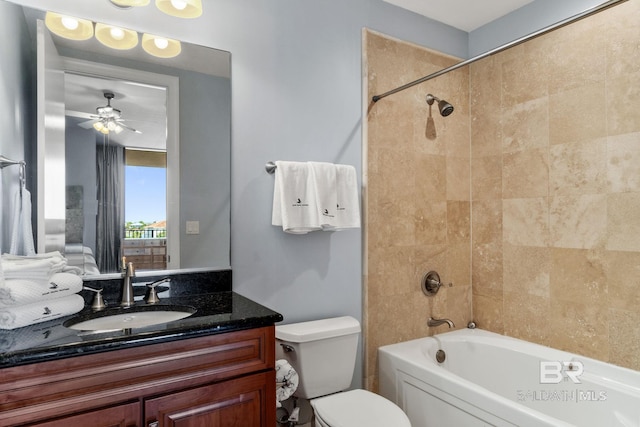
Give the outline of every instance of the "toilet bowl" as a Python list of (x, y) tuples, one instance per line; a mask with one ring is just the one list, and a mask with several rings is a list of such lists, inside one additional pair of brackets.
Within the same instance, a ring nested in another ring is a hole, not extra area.
[(315, 427), (411, 427), (408, 417), (398, 406), (380, 395), (361, 389), (349, 390), (353, 375), (357, 353), (358, 338), (361, 330), (359, 322), (353, 316), (340, 317), (276, 326), (275, 331), (277, 348), (275, 356), (279, 359), (284, 359), (298, 372), (299, 384), (294, 396), (309, 400), (314, 411)]

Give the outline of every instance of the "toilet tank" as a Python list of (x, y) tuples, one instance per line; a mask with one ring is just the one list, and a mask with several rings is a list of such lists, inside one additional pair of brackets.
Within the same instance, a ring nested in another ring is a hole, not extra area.
[(351, 385), (357, 354), (358, 337), (361, 330), (359, 322), (355, 318), (348, 316), (340, 317), (276, 326), (275, 330), (276, 342), (276, 359), (286, 359), (297, 372), (299, 377), (299, 384), (294, 396), (309, 399), (345, 390)]

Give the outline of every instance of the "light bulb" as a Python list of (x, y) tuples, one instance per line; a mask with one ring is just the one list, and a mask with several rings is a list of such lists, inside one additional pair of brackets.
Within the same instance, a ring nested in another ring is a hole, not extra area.
[(109, 129), (105, 127), (104, 127), (99, 131), (102, 133), (106, 135), (107, 134), (109, 134)]
[(182, 0), (171, 0), (171, 3), (174, 8), (178, 10), (184, 10), (187, 6), (187, 2), (186, 2)]
[(116, 129), (117, 125), (115, 122), (110, 120), (107, 124), (107, 127), (109, 131), (114, 131)]
[(104, 126), (102, 122), (97, 122), (93, 124), (94, 129), (96, 129), (98, 131), (102, 131), (103, 128), (104, 130)]
[(112, 27), (110, 30), (110, 34), (113, 39), (118, 40), (123, 40), (125, 36), (125, 31), (124, 33), (123, 29), (116, 27)]
[(77, 19), (70, 17), (65, 16), (61, 18), (61, 24), (67, 29), (72, 31), (76, 30), (79, 26), (79, 22)]
[(154, 43), (156, 47), (163, 50), (167, 48), (169, 44), (169, 41), (166, 39), (157, 37), (154, 39)]

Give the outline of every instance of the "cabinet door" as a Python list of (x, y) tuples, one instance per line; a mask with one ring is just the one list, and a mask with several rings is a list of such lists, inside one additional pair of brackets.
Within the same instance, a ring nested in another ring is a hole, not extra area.
[(53, 421), (49, 421), (33, 424), (29, 424), (30, 427), (129, 427), (138, 427), (140, 418), (140, 404), (137, 402), (97, 410), (81, 414), (60, 418)]
[(275, 408), (275, 401), (271, 402), (270, 396), (275, 393), (275, 383), (274, 372), (256, 374), (207, 386), (198, 387), (145, 401), (145, 426), (151, 427), (272, 427), (275, 423), (275, 416), (269, 420), (265, 419), (272, 411), (266, 410), (266, 404), (273, 404)]

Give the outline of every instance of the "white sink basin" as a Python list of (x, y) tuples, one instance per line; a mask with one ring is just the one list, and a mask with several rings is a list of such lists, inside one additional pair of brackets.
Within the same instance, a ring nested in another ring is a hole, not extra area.
[(64, 325), (68, 328), (76, 330), (91, 331), (96, 331), (115, 330), (146, 327), (178, 320), (191, 316), (197, 309), (187, 306), (140, 306), (140, 307), (108, 309), (104, 311), (94, 313), (89, 320), (80, 316), (68, 320)]

